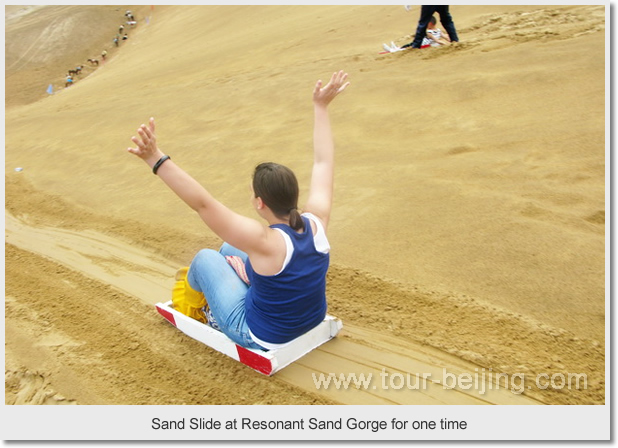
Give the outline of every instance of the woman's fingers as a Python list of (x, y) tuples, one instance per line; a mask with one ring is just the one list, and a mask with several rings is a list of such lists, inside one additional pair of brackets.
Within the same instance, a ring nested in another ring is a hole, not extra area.
[(154, 133), (154, 121), (151, 117), (151, 119), (148, 126), (142, 125), (141, 129), (143, 133), (143, 137), (145, 144), (150, 148), (147, 148), (153, 152), (156, 148), (156, 137)]
[(143, 141), (140, 139), (134, 136), (131, 139), (138, 147), (139, 148), (141, 149), (142, 146), (144, 146)]
[(142, 127), (138, 128), (137, 132), (139, 137), (133, 136), (131, 139), (137, 146), (140, 151), (146, 151), (149, 145), (151, 140), (147, 133), (147, 129), (142, 124)]
[(344, 85), (339, 88), (337, 93), (340, 93), (344, 91), (350, 84), (350, 82), (346, 82)]
[(326, 90), (331, 89), (336, 85), (337, 81), (338, 73), (336, 72), (334, 72), (331, 77), (331, 78), (325, 88)]
[(141, 131), (142, 129), (143, 133), (148, 140), (148, 141), (153, 140), (155, 139), (154, 132), (152, 129), (152, 123), (148, 123), (150, 124), (148, 126), (144, 125), (141, 126)]
[(154, 135), (150, 129), (147, 126), (143, 125), (138, 129), (138, 134), (139, 134), (142, 140), (143, 144), (145, 148), (151, 146), (153, 146), (155, 139)]
[(346, 81), (348, 74), (342, 70), (338, 71), (340, 72), (335, 72), (332, 77), (329, 85), (337, 94), (341, 92), (349, 85)]
[(350, 83), (346, 82), (348, 74), (342, 70), (333, 73), (328, 83), (322, 87), (322, 82), (321, 80), (316, 83), (313, 93), (314, 101), (322, 104), (327, 105), (340, 93), (344, 91)]
[(338, 71), (340, 72), (334, 72), (332, 76), (330, 81), (329, 84), (340, 84), (344, 81), (347, 76), (347, 72), (346, 74), (343, 70)]
[(148, 125), (142, 124), (137, 130), (137, 135), (131, 136), (131, 141), (137, 146), (127, 148), (127, 151), (140, 157), (143, 157), (152, 152), (156, 149), (155, 125), (154, 119), (152, 116), (149, 120)]
[(322, 85), (322, 81), (320, 80), (318, 80), (314, 88), (313, 94), (315, 95), (321, 91)]
[(344, 84), (348, 76), (348, 73), (347, 73), (342, 70), (342, 71), (339, 72), (339, 84)]
[(139, 149), (145, 149), (148, 143), (148, 139), (144, 132), (144, 130), (140, 127), (137, 131), (137, 132), (139, 136), (139, 141), (135, 143), (141, 148)]
[(344, 89), (347, 85), (350, 83), (346, 83), (346, 82), (348, 75), (347, 73), (342, 70), (341, 70), (338, 75), (337, 79), (337, 83), (339, 87), (338, 91), (342, 91), (342, 84)]

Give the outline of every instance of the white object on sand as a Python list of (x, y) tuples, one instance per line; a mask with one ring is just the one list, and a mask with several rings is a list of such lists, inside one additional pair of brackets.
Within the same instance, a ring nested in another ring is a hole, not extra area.
[(383, 48), (387, 51), (391, 53), (401, 51), (404, 49), (398, 47), (394, 42), (391, 42), (391, 43), (390, 47), (388, 44), (384, 43), (383, 44)]
[(17, 172), (19, 172), (23, 171), (23, 168), (22, 167), (19, 167), (15, 168), (16, 173)]

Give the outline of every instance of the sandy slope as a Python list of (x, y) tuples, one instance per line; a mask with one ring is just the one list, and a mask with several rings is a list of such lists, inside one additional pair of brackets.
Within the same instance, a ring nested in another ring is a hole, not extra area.
[[(188, 263), (197, 249), (218, 244), (217, 239), (138, 162), (123, 152), (136, 126), (154, 114), (162, 147), (233, 209), (250, 215), (247, 186), (252, 167), (259, 161), (273, 159), (291, 166), (306, 185), (311, 161), (311, 88), (316, 79), (342, 67), (349, 72), (353, 85), (331, 110), (337, 143), (336, 204), (329, 236), (334, 249), (329, 280), (330, 309), (354, 330), (331, 345), (337, 357), (371, 346), (404, 358), (410, 354), (401, 345), (441, 351), (444, 365), (477, 366), (510, 373), (576, 372), (588, 374), (587, 391), (531, 390), (528, 394), (547, 403), (599, 403), (604, 401), (605, 292), (604, 35), (604, 7), (453, 7), (453, 12), (463, 43), (456, 48), (378, 56), (383, 41), (407, 42), (417, 11), (407, 13), (401, 7), (163, 7), (138, 9), (140, 24), (118, 51), (108, 47), (123, 11), (82, 7), (49, 7), (6, 18), (6, 210), (20, 220), (7, 222), (7, 231), (27, 222), (24, 232), (54, 240), (54, 235), (103, 233), (112, 239), (105, 254), (89, 253), (88, 264), (74, 265), (62, 257), (72, 251), (56, 248), (42, 257), (36, 248), (6, 234), (7, 402), (49, 402), (55, 395), (35, 395), (40, 383), (76, 403), (152, 402), (151, 385), (116, 397), (86, 371), (95, 363), (115, 375), (141, 383), (144, 366), (150, 380), (164, 363), (176, 368), (184, 381), (205, 370), (218, 387), (177, 399), (189, 403), (315, 403), (342, 398), (317, 395), (307, 373), (318, 364), (292, 366), (278, 379), (267, 381), (167, 329), (145, 304), (160, 300), (175, 266)], [(69, 61), (98, 55), (106, 45), (111, 54), (106, 65), (89, 69), (75, 86), (41, 99), (53, 73), (61, 81)], [(165, 270), (145, 268), (141, 274), (122, 276), (130, 263), (120, 256), (133, 247), (164, 260)], [(49, 21), (76, 37), (87, 24), (90, 41), (69, 50), (50, 37)], [(110, 343), (95, 357), (89, 333), (92, 326)], [(124, 303), (132, 310), (115, 317), (116, 327), (97, 317), (117, 308)], [(229, 375), (247, 378), (247, 388), (224, 389)], [(131, 362), (158, 351), (157, 362)], [(54, 301), (36, 299), (42, 290), (53, 291)], [(392, 338), (370, 342), (371, 330)], [(179, 379), (159, 377), (161, 389)], [(269, 393), (248, 398), (257, 385)], [(27, 355), (33, 347), (46, 354), (38, 358)], [(170, 337), (151, 338), (155, 327)], [(378, 357), (373, 369), (388, 362)], [(59, 48), (52, 60), (42, 57)], [(401, 371), (411, 367), (399, 358)]]

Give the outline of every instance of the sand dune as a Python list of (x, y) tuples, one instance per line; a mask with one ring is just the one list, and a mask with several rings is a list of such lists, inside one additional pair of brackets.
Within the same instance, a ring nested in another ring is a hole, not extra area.
[[(111, 42), (126, 8), (65, 6), (30, 9), (6, 6), (6, 148), (5, 152), (6, 224), (6, 403), (148, 404), (181, 403), (339, 403), (349, 399), (317, 392), (308, 373), (331, 355), (344, 359), (346, 351), (381, 348), (406, 369), (414, 355), (428, 349), (446, 366), (489, 368), (508, 373), (586, 373), (587, 390), (530, 390), (519, 398), (546, 403), (604, 403), (605, 357), (605, 9), (601, 6), (456, 6), (451, 9), (462, 41), (457, 47), (380, 55), (382, 42), (408, 43), (419, 11), (392, 6), (272, 6), (132, 7), (140, 23), (118, 49)], [(251, 216), (247, 187), (252, 169), (259, 161), (274, 160), (294, 168), (302, 185), (307, 185), (311, 159), (311, 92), (314, 82), (343, 67), (353, 83), (330, 111), (337, 145), (335, 206), (329, 236), (333, 250), (328, 289), (330, 311), (350, 326), (346, 336), (268, 380), (167, 328), (147, 305), (165, 299), (175, 266), (186, 265), (198, 249), (218, 246), (219, 240), (135, 158), (124, 151), (138, 125), (154, 115), (161, 147), (232, 209)], [(180, 398), (152, 394), (174, 385), (174, 375), (159, 376), (152, 354), (188, 379), (208, 371), (205, 380), (217, 385), (200, 394), (190, 390)], [(81, 249), (61, 245), (62, 235), (89, 237), (97, 233), (97, 243)], [(83, 62), (86, 68), (73, 87), (63, 89), (65, 71)], [(110, 373), (104, 378), (118, 385), (117, 395), (104, 387), (104, 379), (86, 373), (95, 366)], [(95, 68), (84, 63), (107, 47), (108, 61)], [(112, 377), (129, 370), (131, 381), (149, 385), (139, 390)], [(98, 353), (89, 334), (93, 328), (107, 343)], [(246, 387), (224, 388), (231, 376), (246, 379)], [(157, 266), (124, 256), (137, 251)], [(354, 400), (371, 404), (376, 397), (354, 396)], [(265, 394), (247, 399), (257, 385)], [(115, 312), (114, 323), (99, 316)], [(39, 300), (44, 290), (55, 300)], [(147, 338), (156, 331), (170, 337)], [(126, 316), (114, 311), (127, 305)], [(44, 93), (51, 82), (55, 94)], [(386, 364), (386, 356), (371, 368)]]

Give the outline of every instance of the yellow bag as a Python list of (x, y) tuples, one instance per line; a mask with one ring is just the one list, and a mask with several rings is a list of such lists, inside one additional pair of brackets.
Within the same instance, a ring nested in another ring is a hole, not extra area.
[(190, 317), (203, 323), (207, 323), (205, 312), (208, 306), (204, 294), (193, 289), (190, 285), (187, 279), (188, 267), (183, 267), (177, 271), (175, 278), (176, 282), (172, 290), (172, 300), (173, 308), (185, 315)]

